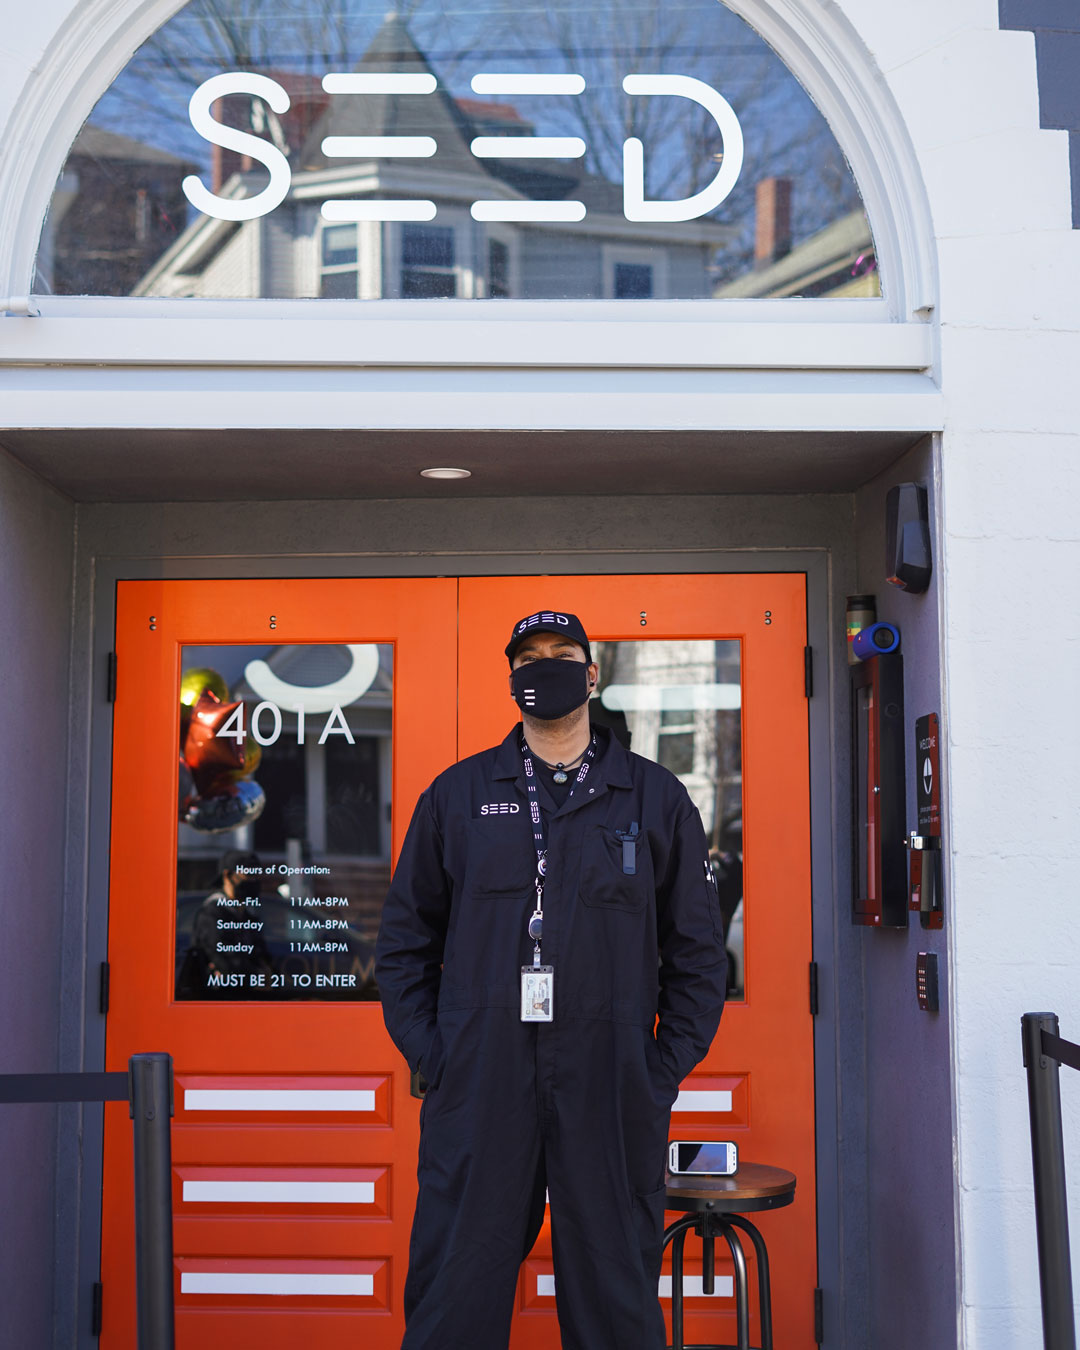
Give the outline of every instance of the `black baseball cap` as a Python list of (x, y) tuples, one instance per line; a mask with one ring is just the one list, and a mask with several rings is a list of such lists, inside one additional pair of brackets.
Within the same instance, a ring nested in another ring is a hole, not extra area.
[(514, 626), (510, 640), (505, 649), (505, 653), (511, 666), (518, 646), (526, 637), (542, 632), (554, 633), (569, 638), (583, 648), (588, 664), (592, 661), (590, 645), (584, 629), (576, 615), (551, 611), (543, 611), (526, 616)]

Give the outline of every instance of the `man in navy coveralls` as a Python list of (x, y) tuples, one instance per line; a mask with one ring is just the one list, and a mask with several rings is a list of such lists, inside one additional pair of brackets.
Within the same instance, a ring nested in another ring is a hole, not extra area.
[(706, 1053), (719, 1024), (726, 987), (721, 916), (700, 817), (682, 784), (668, 770), (625, 750), (607, 730), (590, 726), (587, 703), (598, 674), (584, 630), (575, 616), (548, 610), (516, 624), (507, 648), (512, 693), (524, 716), (501, 744), (450, 767), (420, 796), (386, 901), (377, 948), (376, 974), (388, 1030), (413, 1070), (419, 1068), (429, 1084), (421, 1115), (417, 1202), (404, 1300), (406, 1329), (402, 1350), (506, 1350), (519, 1270), (540, 1229), (549, 1192), (557, 1308), (564, 1350), (660, 1350), (666, 1340), (658, 1299), (668, 1118), (681, 1081)]

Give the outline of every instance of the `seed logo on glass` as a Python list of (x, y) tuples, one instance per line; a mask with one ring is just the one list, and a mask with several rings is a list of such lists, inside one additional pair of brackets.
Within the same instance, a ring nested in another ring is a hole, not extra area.
[[(195, 173), (180, 182), (185, 197), (199, 212), (218, 219), (238, 221), (258, 219), (284, 203), (293, 187), (293, 170), (285, 151), (276, 142), (217, 122), (212, 111), (218, 101), (241, 95), (261, 98), (280, 119), (292, 108), (290, 94), (278, 80), (251, 70), (236, 70), (213, 75), (193, 90), (188, 107), (191, 126), (207, 143), (253, 158), (269, 172), (269, 185), (245, 199), (213, 193)], [(642, 140), (630, 136), (623, 141), (623, 216), (631, 222), (682, 222), (696, 220), (716, 210), (731, 193), (741, 173), (744, 154), (743, 131), (735, 111), (719, 91), (696, 77), (667, 73), (629, 73), (621, 80), (622, 90), (632, 98), (666, 96), (688, 101), (709, 114), (722, 138), (723, 153), (712, 181), (690, 196), (671, 201), (646, 198), (645, 150)], [(438, 82), (431, 72), (329, 72), (322, 77), (322, 89), (330, 99), (341, 96), (413, 97), (437, 94)], [(327, 199), (321, 205), (322, 218), (333, 221), (428, 221), (438, 216), (438, 203), (432, 199)], [(588, 84), (582, 75), (550, 72), (478, 73), (471, 78), (473, 94), (580, 96)], [(573, 200), (533, 200), (525, 198), (508, 203), (500, 199), (472, 201), (469, 214), (477, 221), (576, 223), (586, 218), (586, 203)], [(381, 157), (431, 158), (439, 152), (435, 137), (410, 135), (381, 137), (331, 136), (322, 139), (321, 152), (329, 159)], [(582, 137), (530, 137), (529, 157), (544, 159), (582, 158), (588, 150)], [(470, 141), (471, 153), (480, 160), (508, 156), (504, 138), (477, 136)]]

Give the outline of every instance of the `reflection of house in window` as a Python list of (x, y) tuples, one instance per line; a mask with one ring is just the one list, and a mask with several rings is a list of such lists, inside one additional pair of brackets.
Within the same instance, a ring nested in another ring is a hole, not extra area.
[(510, 296), (510, 252), (509, 245), (501, 240), (492, 238), (488, 242), (488, 297), (493, 298), (504, 298)]
[[(270, 214), (238, 224), (199, 215), (131, 288), (138, 295), (364, 298), (696, 298), (709, 296), (715, 252), (733, 236), (733, 227), (707, 217), (681, 224), (674, 240), (671, 226), (628, 221), (624, 216), (621, 186), (586, 168), (584, 161), (516, 156), (477, 158), (469, 147), (477, 135), (524, 141), (537, 135), (536, 127), (509, 104), (452, 96), (441, 87), (433, 95), (327, 94), (312, 88), (311, 77), (274, 71), (297, 110), (276, 119), (259, 100), (230, 95), (222, 119), (273, 140), (289, 158), (293, 189)], [(388, 17), (355, 69), (367, 73), (434, 74), (400, 17)], [(320, 216), (322, 201), (370, 204), (380, 199), (434, 201), (437, 213), (431, 223), (398, 220), (332, 224)], [(472, 219), (469, 205), (480, 200), (516, 204), (526, 200), (577, 201), (587, 208), (581, 222), (483, 222)], [(432, 157), (329, 158), (322, 149), (327, 137), (403, 137), (432, 137), (438, 148)], [(214, 192), (225, 197), (248, 197), (266, 187), (265, 169), (232, 153), (217, 152), (210, 177)]]
[(604, 295), (609, 298), (638, 300), (668, 297), (668, 269), (663, 251), (638, 246), (633, 247), (622, 244), (605, 244), (602, 250)]
[(450, 297), (457, 295), (457, 281), (455, 269), (455, 237), (453, 227), (412, 223), (404, 223), (401, 227), (401, 295), (405, 298)]
[(689, 775), (694, 771), (694, 755), (695, 739), (694, 714), (691, 710), (661, 708), (657, 742), (657, 762), (677, 776)]
[(189, 209), (180, 187), (181, 179), (198, 167), (171, 154), (136, 140), (87, 124), (76, 139), (53, 197), (39, 248), (34, 289), (36, 293), (126, 294), (132, 290), (153, 262), (180, 235)]
[(326, 298), (357, 298), (359, 294), (359, 266), (357, 225), (351, 224), (323, 225), (321, 245), (322, 267), (319, 295)]
[(701, 814), (711, 846), (730, 848), (732, 831), (741, 831), (741, 652), (738, 640), (652, 640), (596, 643), (595, 653), (600, 667), (600, 700), (610, 714), (625, 715), (631, 750), (668, 768), (682, 781)]
[(880, 295), (880, 284), (870, 226), (861, 207), (839, 218), (795, 246), (791, 245), (791, 208), (792, 186), (789, 179), (768, 179), (758, 184), (756, 198), (755, 258), (753, 268), (714, 289), (714, 298), (847, 297), (875, 297)]
[[(392, 657), (388, 648), (372, 684), (358, 700), (341, 708), (350, 736), (335, 730), (323, 737), (331, 713), (306, 714), (303, 744), (298, 744), (298, 718), (294, 711), (282, 706), (283, 730), (279, 739), (264, 749), (257, 777), (267, 795), (267, 807), (254, 825), (254, 848), (262, 855), (283, 858), (295, 847), (315, 857), (388, 859), (390, 851), (391, 727)], [(350, 669), (348, 649), (336, 646), (280, 646), (265, 659), (276, 676), (299, 688), (331, 684)], [(255, 705), (261, 696), (241, 680), (232, 695)]]
[[(365, 693), (340, 708), (348, 736), (332, 713), (306, 709), (302, 728), (293, 700), (281, 700), (281, 734), (261, 748), (261, 760), (254, 776), (266, 795), (263, 811), (254, 823), (228, 836), (204, 836), (186, 826), (180, 827), (179, 850), (181, 859), (202, 855), (215, 858), (228, 847), (253, 848), (266, 862), (296, 861), (301, 857), (345, 865), (349, 860), (378, 862), (384, 870), (390, 859), (390, 811), (392, 776), (392, 647), (379, 648), (379, 668)], [(348, 673), (352, 661), (347, 647), (328, 645), (288, 645), (240, 653), (242, 660), (263, 659), (276, 677), (296, 689), (295, 703), (304, 704), (304, 687), (316, 694)], [(227, 674), (233, 698), (245, 702), (248, 731), (253, 711), (264, 697), (240, 672)], [(268, 713), (259, 722), (264, 737), (273, 723)], [(202, 659), (221, 663), (210, 648)]]
[(651, 264), (639, 263), (621, 263), (615, 263), (614, 274), (614, 298), (648, 299), (653, 296), (653, 270)]

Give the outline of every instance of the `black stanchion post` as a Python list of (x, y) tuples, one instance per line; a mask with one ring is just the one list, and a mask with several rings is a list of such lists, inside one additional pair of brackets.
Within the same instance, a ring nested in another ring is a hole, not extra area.
[(1045, 1350), (1076, 1350), (1062, 1124), (1058, 1061), (1043, 1054), (1042, 1031), (1058, 1035), (1058, 1017), (1052, 1013), (1029, 1013), (1022, 1016), (1023, 1056), (1027, 1071), (1037, 1237)]
[(134, 1132), (134, 1151), (137, 1336), (137, 1350), (174, 1350), (174, 1322), (170, 1128), (173, 1111), (172, 1060), (166, 1053), (132, 1055), (129, 1064), (131, 1113)]

